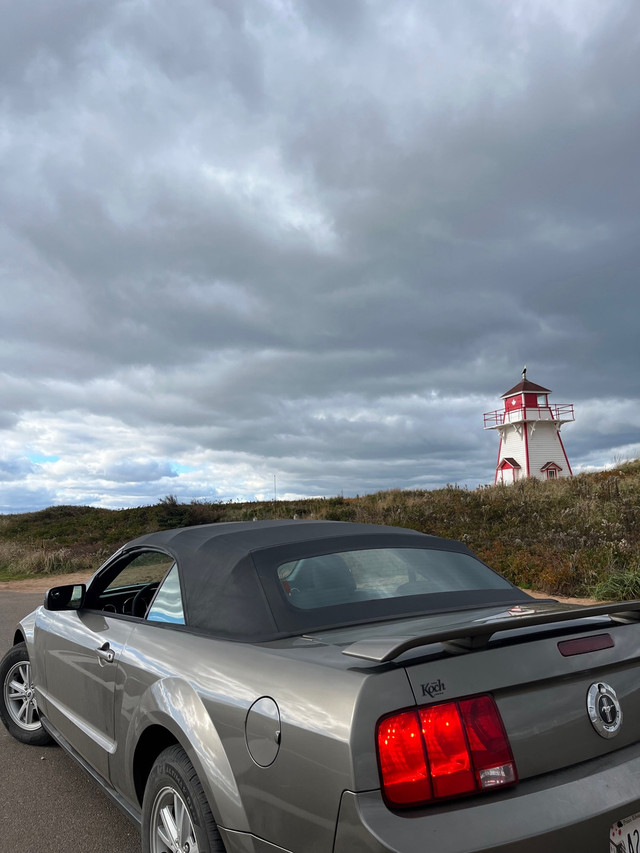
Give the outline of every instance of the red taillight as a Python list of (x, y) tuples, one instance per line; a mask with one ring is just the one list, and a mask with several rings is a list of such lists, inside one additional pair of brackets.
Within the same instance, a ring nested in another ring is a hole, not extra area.
[(416, 799), (425, 800), (431, 798), (431, 784), (428, 771), (418, 715), (414, 711), (385, 718), (378, 724), (378, 752), (385, 789), (391, 801), (400, 805), (413, 803)]
[(476, 773), (476, 780), (479, 788), (484, 789), (515, 783), (517, 779), (515, 764), (503, 724), (492, 697), (485, 695), (459, 702), (469, 742), (472, 760)]
[(420, 712), (423, 736), (425, 740), (435, 796), (439, 798), (467, 793), (475, 788), (474, 773), (463, 725), (457, 704), (453, 702), (434, 706)]
[(469, 699), (438, 704), (419, 710), (411, 710), (383, 718), (378, 724), (377, 736), (378, 752), (384, 795), (392, 805), (405, 806), (474, 792), (515, 783), (517, 779), (515, 764), (504, 728), (493, 698), (486, 695)]

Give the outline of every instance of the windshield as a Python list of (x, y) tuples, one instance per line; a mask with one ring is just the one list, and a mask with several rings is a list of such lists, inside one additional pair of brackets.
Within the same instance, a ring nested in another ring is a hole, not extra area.
[(377, 599), (391, 599), (417, 595), (478, 590), (506, 590), (511, 588), (511, 584), (471, 555), (454, 551), (410, 548), (381, 548), (340, 552), (306, 558), (281, 564), (278, 568), (278, 579), (289, 603), (299, 609), (311, 609)]

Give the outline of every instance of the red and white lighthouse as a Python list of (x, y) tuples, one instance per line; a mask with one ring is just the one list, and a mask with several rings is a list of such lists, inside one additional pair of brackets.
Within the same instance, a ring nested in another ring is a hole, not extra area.
[(484, 429), (497, 429), (500, 436), (500, 443), (494, 483), (511, 483), (523, 478), (554, 479), (573, 475), (560, 433), (561, 425), (574, 420), (573, 404), (550, 404), (548, 398), (551, 391), (528, 380), (525, 366), (521, 382), (501, 396), (504, 401), (504, 409), (484, 413)]

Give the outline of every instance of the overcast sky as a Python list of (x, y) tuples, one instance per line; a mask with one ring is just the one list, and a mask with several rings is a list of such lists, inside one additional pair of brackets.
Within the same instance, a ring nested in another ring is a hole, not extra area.
[(20, 512), (62, 503), (122, 507), (154, 503), (167, 494), (190, 500), (268, 499), (282, 497), (368, 493), (384, 489), (493, 483), (499, 436), (483, 429), (483, 411), (496, 410), (527, 364), (529, 379), (554, 391), (550, 401), (575, 403), (576, 420), (561, 433), (575, 474), (640, 455), (639, 347), (640, 327), (640, 4), (633, 0), (155, 0), (35, 0), (5, 4), (0, 41), (0, 512)]

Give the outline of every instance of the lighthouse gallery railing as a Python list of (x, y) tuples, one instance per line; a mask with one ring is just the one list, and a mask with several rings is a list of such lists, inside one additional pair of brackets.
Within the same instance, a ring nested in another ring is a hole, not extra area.
[(575, 420), (573, 404), (556, 404), (543, 407), (529, 407), (512, 410), (500, 410), (484, 413), (484, 428), (489, 429), (508, 423), (516, 423), (525, 420), (545, 420), (566, 422)]

